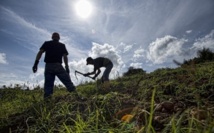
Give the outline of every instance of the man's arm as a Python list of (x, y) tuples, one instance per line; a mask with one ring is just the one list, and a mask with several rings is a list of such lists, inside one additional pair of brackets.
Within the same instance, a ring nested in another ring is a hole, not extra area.
[(99, 72), (96, 73), (95, 71), (95, 74), (94, 78), (95, 78), (100, 74), (101, 70), (99, 69), (96, 70)]
[(43, 48), (42, 50), (41, 48), (40, 50), (37, 54), (33, 68), (32, 68), (34, 73), (37, 72), (38, 64), (41, 57), (44, 52)]
[[(101, 70), (99, 69), (94, 69), (94, 71), (90, 73), (82, 74), (85, 76), (87, 76), (95, 74), (95, 76), (91, 79), (94, 79), (94, 81), (99, 74), (100, 74)], [(95, 72), (98, 71), (97, 73)]]
[(44, 50), (43, 49), (39, 49), (41, 50), (37, 53), (36, 60), (39, 61), (41, 57), (44, 52)]
[[(87, 76), (95, 74), (95, 76), (91, 79), (94, 79), (100, 74), (101, 70), (99, 69), (95, 69), (94, 71), (90, 73), (84, 74), (84, 76)], [(97, 73), (95, 72), (98, 71)]]
[(68, 64), (68, 59), (67, 54), (64, 54), (63, 57), (64, 63), (65, 65), (65, 69), (68, 74), (70, 73), (69, 67)]
[(98, 69), (94, 69), (94, 71), (93, 72), (89, 72), (85, 74), (84, 75), (84, 76), (88, 76), (91, 75), (96, 74), (96, 70)]
[(64, 63), (66, 68), (67, 66), (68, 68), (68, 59), (67, 54), (64, 54), (63, 57)]

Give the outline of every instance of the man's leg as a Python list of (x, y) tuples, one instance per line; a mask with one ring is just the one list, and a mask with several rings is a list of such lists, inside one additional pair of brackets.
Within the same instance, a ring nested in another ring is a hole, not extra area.
[(57, 70), (59, 70), (57, 74), (57, 76), (60, 80), (66, 87), (69, 92), (75, 91), (76, 90), (75, 86), (74, 86), (72, 81), (71, 80), (69, 75), (62, 66), (58, 68), (60, 69)]
[(109, 81), (109, 75), (111, 71), (112, 67), (113, 69), (113, 64), (112, 63), (108, 65), (105, 70), (103, 74), (102, 79), (103, 82), (108, 81)]
[(55, 74), (53, 72), (52, 74), (51, 68), (50, 70), (46, 64), (45, 72), (45, 76), (44, 91), (44, 98), (46, 98), (52, 95), (53, 94), (53, 90), (55, 78)]
[(103, 86), (104, 89), (109, 88), (110, 88), (109, 78), (109, 74), (110, 74), (112, 67), (113, 69), (113, 64), (109, 64), (106, 68), (106, 69), (103, 74), (102, 78)]
[(75, 97), (79, 98), (83, 100), (79, 95), (76, 90), (76, 88), (71, 80), (69, 74), (63, 69), (65, 68), (61, 68), (65, 71), (64, 72), (62, 71), (61, 73), (57, 74), (57, 76), (60, 80), (66, 87), (68, 91), (73, 93)]

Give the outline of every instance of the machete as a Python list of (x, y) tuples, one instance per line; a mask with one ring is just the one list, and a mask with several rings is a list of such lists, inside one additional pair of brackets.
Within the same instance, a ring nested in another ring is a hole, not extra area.
[[(80, 72), (76, 70), (75, 71), (75, 76), (78, 81), (77, 75), (76, 77), (76, 73), (78, 73), (84, 76), (84, 73)], [(96, 79), (94, 79), (90, 76), (86, 76), (88, 77), (94, 80)]]

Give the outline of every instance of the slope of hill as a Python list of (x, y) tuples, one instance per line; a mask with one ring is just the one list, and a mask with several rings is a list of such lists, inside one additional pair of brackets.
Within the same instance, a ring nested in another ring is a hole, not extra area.
[(170, 132), (207, 133), (214, 132), (214, 73), (214, 62), (207, 62), (200, 64), (193, 64), (184, 66), (174, 69), (159, 69), (149, 74), (143, 73), (135, 73), (112, 80), (110, 87), (106, 87), (99, 83), (100, 82), (83, 84), (78, 86), (78, 91), (82, 98), (80, 98), (68, 93), (65, 89), (59, 89), (55, 88), (55, 92), (52, 98), (46, 101), (42, 101), (42, 90), (38, 90), (29, 91), (9, 88), (5, 89), (0, 89), (0, 102), (1, 106), (0, 115), (0, 132), (28, 132), (32, 133), (37, 132), (45, 133), (50, 132), (73, 133), (92, 133), (96, 132), (109, 133), (132, 133), (136, 132), (141, 133)]

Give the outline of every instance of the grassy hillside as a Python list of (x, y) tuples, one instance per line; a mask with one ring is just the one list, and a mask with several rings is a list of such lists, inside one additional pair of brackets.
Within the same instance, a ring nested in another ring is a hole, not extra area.
[(206, 62), (208, 63), (186, 65), (175, 69), (159, 69), (149, 74), (143, 73), (138, 73), (120, 77), (111, 81), (111, 86), (105, 89), (99, 82), (85, 84), (77, 86), (78, 92), (82, 98), (79, 98), (63, 89), (59, 89), (55, 88), (54, 96), (48, 101), (43, 101), (43, 90), (37, 90), (29, 91), (9, 88), (0, 90), (0, 132), (5, 133), (9, 132), (50, 133), (109, 133), (168, 133), (174, 132), (179, 133), (209, 133), (214, 132), (214, 73), (214, 62)]

